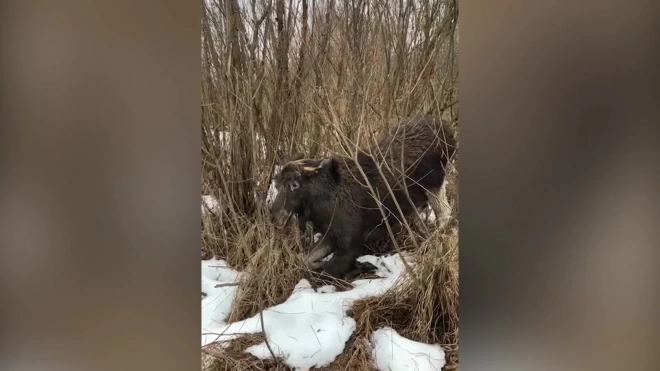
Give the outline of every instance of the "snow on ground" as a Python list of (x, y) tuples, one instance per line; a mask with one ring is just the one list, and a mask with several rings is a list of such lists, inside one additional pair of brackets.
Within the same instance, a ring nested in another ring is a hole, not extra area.
[[(295, 287), (291, 296), (283, 303), (267, 309), (263, 311), (265, 333), (270, 345), (277, 357), (282, 357), (285, 363), (299, 370), (309, 370), (312, 366), (321, 367), (329, 364), (343, 352), (345, 344), (355, 329), (355, 320), (347, 316), (346, 312), (354, 301), (363, 298), (381, 295), (394, 285), (404, 272), (405, 268), (400, 257), (396, 254), (382, 257), (364, 256), (357, 260), (369, 262), (379, 268), (375, 274), (382, 278), (354, 280), (354, 289), (342, 292), (335, 292), (335, 286), (325, 286), (314, 290), (306, 279), (302, 279)], [(247, 319), (227, 325), (221, 325), (226, 308), (222, 306), (217, 310), (222, 313), (203, 312), (203, 323), (208, 323), (210, 316), (216, 317), (218, 323), (208, 327), (217, 335), (202, 335), (202, 344), (218, 343), (222, 346), (227, 346), (230, 340), (247, 333), (262, 333), (262, 326), (259, 314)], [(263, 359), (272, 357), (265, 342), (248, 348), (246, 352)]]
[(202, 313), (201, 317), (202, 345), (208, 343), (208, 338), (216, 338), (212, 335), (203, 335), (206, 333), (216, 333), (217, 329), (225, 326), (227, 318), (231, 312), (231, 308), (235, 295), (236, 286), (234, 285), (242, 277), (240, 273), (228, 267), (224, 260), (215, 258), (210, 260), (202, 261), (201, 270), (202, 299), (201, 303)]
[(389, 327), (383, 327), (372, 334), (371, 342), (372, 350), (372, 358), (374, 365), (378, 370), (385, 371), (407, 371), (411, 370), (426, 371), (440, 371), (445, 364), (445, 352), (437, 345), (432, 345), (413, 341), (399, 335), (396, 331)]

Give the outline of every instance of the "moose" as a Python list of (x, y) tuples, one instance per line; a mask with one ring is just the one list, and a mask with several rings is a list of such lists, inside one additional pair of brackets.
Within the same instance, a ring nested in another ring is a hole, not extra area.
[[(356, 258), (364, 254), (369, 247), (381, 241), (389, 235), (386, 223), (393, 227), (400, 226), (402, 221), (418, 209), (429, 204), (429, 194), (438, 192), (445, 181), (446, 167), (456, 151), (454, 132), (449, 123), (429, 115), (404, 118), (384, 134), (368, 152), (359, 150), (354, 157), (335, 155), (320, 159), (305, 159), (300, 153), (289, 159), (274, 178), (274, 185), (278, 192), (271, 205), (271, 218), (276, 228), (283, 228), (294, 214), (298, 217), (298, 227), (304, 232), (307, 223), (311, 222), (314, 231), (322, 234), (321, 240), (306, 259), (312, 268), (323, 268), (328, 275), (338, 279), (351, 279), (365, 271), (365, 266), (357, 263)], [(331, 253), (333, 257), (327, 262), (319, 262)]]

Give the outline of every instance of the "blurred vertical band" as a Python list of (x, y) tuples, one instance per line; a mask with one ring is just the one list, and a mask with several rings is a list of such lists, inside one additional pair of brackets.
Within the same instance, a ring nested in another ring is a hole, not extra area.
[(460, 362), (462, 370), (584, 370), (659, 369), (654, 351), (658, 346), (658, 231), (658, 124), (659, 120), (657, 72), (660, 38), (657, 21), (658, 3), (650, 1), (508, 2), (476, 1), (462, 3), (459, 22), (461, 27), (460, 72), (461, 147), (460, 172), (461, 217), (460, 248), (461, 317)]
[(181, 370), (199, 368), (199, 236), (200, 4), (195, 2), (123, 1), (75, 1), (3, 2), (0, 14), (3, 41), (0, 56), (2, 71), (2, 171), (0, 203), (3, 334), (0, 369), (124, 370), (137, 369)]

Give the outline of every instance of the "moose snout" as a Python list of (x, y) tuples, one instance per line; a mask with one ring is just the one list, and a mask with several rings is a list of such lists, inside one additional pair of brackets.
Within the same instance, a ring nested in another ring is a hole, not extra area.
[(279, 228), (283, 228), (287, 223), (292, 213), (282, 208), (276, 209), (278, 208), (274, 208), (272, 209), (271, 210), (271, 220), (275, 227)]

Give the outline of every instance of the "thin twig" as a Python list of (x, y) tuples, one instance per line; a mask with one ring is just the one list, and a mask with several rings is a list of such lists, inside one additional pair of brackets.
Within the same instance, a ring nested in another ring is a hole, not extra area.
[(239, 286), (239, 283), (222, 283), (214, 286), (214, 288), (228, 287), (235, 286)]
[(266, 334), (263, 315), (263, 311), (264, 310), (260, 311), (260, 319), (262, 331), (264, 335), (264, 341), (272, 357), (275, 361), (275, 362), (279, 363), (279, 360), (275, 355), (269, 343), (267, 334)]

